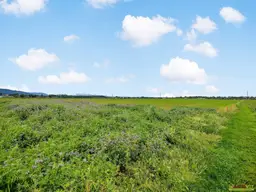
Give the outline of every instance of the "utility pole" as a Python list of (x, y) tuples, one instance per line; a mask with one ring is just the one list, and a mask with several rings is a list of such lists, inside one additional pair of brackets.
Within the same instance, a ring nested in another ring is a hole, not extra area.
[(248, 91), (247, 92), (247, 100), (249, 98)]

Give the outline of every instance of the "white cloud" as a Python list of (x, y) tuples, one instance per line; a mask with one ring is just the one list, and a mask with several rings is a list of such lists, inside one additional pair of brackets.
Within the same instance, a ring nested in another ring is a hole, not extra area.
[(203, 18), (199, 16), (197, 16), (196, 19), (195, 23), (192, 25), (192, 29), (194, 29), (201, 33), (206, 34), (210, 33), (217, 29), (217, 27), (214, 21), (213, 21), (208, 17)]
[(176, 97), (174, 94), (170, 93), (165, 93), (161, 95), (161, 97), (165, 97), (169, 98)]
[(187, 39), (188, 41), (192, 42), (196, 40), (197, 39), (197, 35), (194, 29), (191, 29), (191, 31), (186, 33)]
[(182, 92), (178, 92), (170, 93), (166, 92), (160, 95), (155, 95), (152, 97), (158, 97), (167, 98), (180, 97), (184, 97), (197, 96), (194, 94), (189, 93), (189, 91), (183, 90)]
[(110, 61), (106, 59), (106, 61), (105, 59), (102, 63), (96, 62), (93, 63), (93, 67), (98, 68), (106, 68), (110, 65)]
[(27, 54), (22, 55), (16, 58), (13, 58), (9, 59), (9, 60), (18, 65), (18, 66), (27, 70), (35, 71), (40, 69), (55, 62), (59, 61), (59, 59), (56, 55), (52, 53), (52, 54), (47, 52), (43, 49), (30, 49)]
[(104, 8), (104, 7), (113, 5), (119, 2), (119, 0), (86, 0), (88, 4), (89, 4), (93, 7), (97, 9), (99, 9)]
[[(173, 32), (177, 30), (176, 26), (173, 24), (175, 20), (171, 18), (165, 18), (159, 15), (156, 16), (151, 19), (152, 18), (139, 16), (137, 17), (129, 15), (126, 15), (122, 23), (122, 28), (123, 30), (120, 35), (123, 40), (130, 40), (133, 44), (133, 45), (138, 47), (141, 46), (147, 46), (153, 43), (158, 41), (160, 37), (171, 32)], [(182, 31), (178, 30), (178, 34), (182, 33), (180, 32)]]
[(105, 79), (107, 80), (104, 82), (109, 83), (125, 83), (133, 79), (134, 78), (136, 77), (132, 74), (127, 75), (118, 77), (117, 77)]
[(223, 7), (220, 11), (220, 15), (227, 23), (231, 23), (236, 24), (243, 23), (245, 20), (246, 19), (244, 15), (237, 10), (231, 7)]
[(72, 42), (76, 40), (79, 40), (81, 38), (78, 36), (73, 34), (71, 35), (65, 36), (64, 39), (65, 42)]
[(0, 88), (4, 89), (8, 89), (17, 91), (30, 92), (30, 89), (26, 86), (28, 85), (22, 84), (21, 87), (15, 87), (10, 85), (4, 86), (0, 86)]
[(44, 9), (48, 1), (49, 0), (14, 0), (10, 1), (6, 0), (2, 0), (0, 3), (0, 6), (5, 13), (9, 14), (22, 15), (22, 14), (27, 15), (31, 15)]
[(219, 89), (212, 85), (207, 85), (205, 88), (206, 92), (209, 93), (214, 94), (219, 92)]
[(210, 57), (216, 57), (218, 55), (218, 51), (208, 42), (204, 42), (202, 43), (194, 45), (192, 44), (187, 44), (184, 46), (184, 50), (186, 51), (190, 51), (194, 52)]
[(204, 84), (206, 83), (208, 78), (206, 73), (204, 69), (200, 68), (199, 67), (197, 63), (189, 60), (180, 58), (181, 57), (177, 57), (170, 60), (169, 64), (162, 65), (160, 69), (160, 75), (165, 78), (171, 82), (182, 82), (196, 84)]
[(83, 73), (79, 73), (72, 70), (68, 71), (70, 72), (66, 72), (60, 73), (60, 75), (59, 76), (55, 75), (42, 76), (38, 77), (38, 81), (43, 84), (72, 84), (85, 83), (91, 80), (87, 75)]

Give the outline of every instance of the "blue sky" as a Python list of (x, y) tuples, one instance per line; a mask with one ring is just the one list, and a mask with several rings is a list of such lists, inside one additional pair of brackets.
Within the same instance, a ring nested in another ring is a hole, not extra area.
[(0, 60), (1, 66), (0, 87), (29, 91), (37, 91), (49, 93), (61, 93), (74, 94), (79, 93), (94, 94), (136, 96), (151, 96), (210, 95), (245, 95), (248, 89), (250, 95), (256, 95), (256, 78), (255, 74), (256, 68), (256, 24), (256, 15), (253, 8), (256, 4), (253, 0), (240, 1), (236, 0), (220, 0), (208, 1), (196, 0), (192, 1), (184, 0), (55, 0), (1, 0), (0, 5), (0, 22), (2, 26), (0, 33)]

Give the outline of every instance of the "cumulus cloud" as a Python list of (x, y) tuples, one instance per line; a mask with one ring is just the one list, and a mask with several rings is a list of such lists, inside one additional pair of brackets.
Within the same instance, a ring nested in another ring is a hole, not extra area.
[(174, 94), (170, 93), (165, 93), (160, 96), (166, 98), (171, 98), (176, 97)]
[(215, 94), (219, 92), (219, 89), (217, 88), (213, 85), (207, 85), (205, 88), (206, 92), (208, 93)]
[(213, 21), (208, 17), (203, 18), (199, 16), (198, 17), (197, 15), (196, 20), (192, 26), (192, 29), (194, 29), (201, 33), (206, 34), (210, 33), (217, 29), (217, 26), (214, 21)]
[(185, 59), (178, 57), (171, 59), (169, 63), (167, 64), (162, 65), (160, 69), (160, 75), (171, 82), (182, 82), (196, 84), (205, 84), (207, 81), (207, 75), (204, 69), (200, 68), (196, 62)]
[(187, 97), (198, 96), (196, 94), (192, 93), (188, 92), (190, 91), (184, 90), (179, 94), (179, 96), (183, 97)]
[(4, 89), (8, 89), (17, 91), (30, 92), (30, 90), (27, 85), (23, 84), (22, 83), (21, 87), (17, 87), (9, 85), (5, 86), (0, 86), (0, 88)]
[(73, 34), (71, 35), (65, 36), (64, 39), (65, 42), (72, 42), (76, 40), (79, 40), (81, 38), (78, 36)]
[(159, 88), (153, 87), (149, 87), (148, 89), (147, 87), (147, 92), (151, 93), (152, 95), (152, 97), (175, 97), (175, 94), (171, 93), (163, 92), (164, 91)]
[(133, 79), (134, 78), (136, 77), (132, 74), (128, 74), (130, 75), (119, 76), (121, 77), (115, 77), (109, 78), (104, 81), (107, 83), (125, 83)]
[(223, 7), (220, 11), (220, 16), (228, 23), (239, 24), (244, 22), (246, 18), (245, 17), (244, 15), (237, 10), (231, 7)]
[(218, 54), (217, 50), (208, 42), (203, 42), (203, 43), (192, 45), (194, 44), (187, 44), (184, 46), (184, 50), (186, 51), (190, 51), (194, 52), (210, 57), (216, 57)]
[(97, 9), (101, 9), (107, 6), (110, 6), (115, 4), (119, 2), (121, 0), (86, 0), (88, 4)]
[(60, 73), (60, 75), (59, 76), (55, 75), (42, 76), (38, 77), (38, 79), (39, 83), (46, 84), (74, 84), (85, 83), (91, 80), (90, 79), (85, 73), (79, 73), (72, 70), (68, 71), (70, 72), (66, 72)]
[(159, 95), (155, 95), (152, 97), (159, 97), (166, 98), (181, 97), (188, 97), (195, 96), (197, 95), (193, 94), (186, 90), (184, 90), (180, 92), (172, 92), (174, 93), (170, 92), (172, 93), (168, 92), (164, 92), (163, 94)]
[(18, 65), (18, 66), (27, 70), (35, 71), (45, 67), (46, 66), (58, 61), (59, 61), (59, 59), (55, 54), (51, 53), (49, 53), (43, 49), (30, 49), (27, 54), (22, 55), (16, 58), (13, 58), (9, 59), (9, 60)]
[(49, 0), (10, 0), (12, 1), (5, 0), (1, 0), (0, 5), (1, 9), (7, 14), (24, 15), (31, 15), (44, 9), (48, 1)]
[(192, 30), (186, 33), (186, 38), (188, 41), (193, 42), (197, 39), (197, 35), (194, 29), (190, 29)]
[(159, 40), (161, 36), (177, 30), (178, 35), (182, 33), (180, 29), (177, 29), (175, 25), (174, 24), (175, 20), (171, 18), (166, 18), (159, 15), (156, 16), (151, 18), (147, 17), (139, 16), (138, 17), (130, 15), (126, 15), (122, 23), (122, 28), (123, 30), (120, 35), (121, 39), (126, 40), (128, 40), (132, 42), (134, 46), (140, 47), (143, 46), (147, 46)]

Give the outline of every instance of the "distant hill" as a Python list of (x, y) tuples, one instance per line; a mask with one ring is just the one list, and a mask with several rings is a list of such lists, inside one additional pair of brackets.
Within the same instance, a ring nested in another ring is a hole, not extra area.
[(0, 95), (13, 95), (17, 94), (22, 95), (40, 95), (47, 96), (47, 94), (38, 92), (26, 92), (14, 90), (6, 89), (1, 89), (0, 87)]

